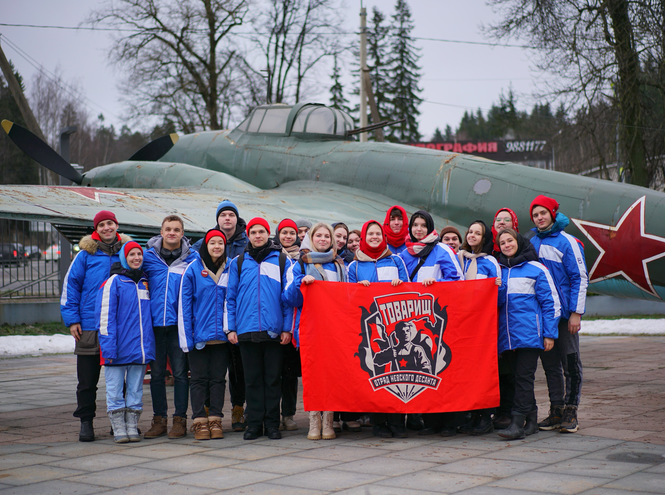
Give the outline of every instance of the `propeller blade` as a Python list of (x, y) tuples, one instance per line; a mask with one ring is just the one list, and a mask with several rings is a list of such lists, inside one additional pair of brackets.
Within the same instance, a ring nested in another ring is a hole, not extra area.
[(177, 142), (179, 138), (176, 132), (168, 135), (155, 139), (143, 147), (128, 159), (130, 161), (156, 161), (166, 154), (173, 146)]
[(50, 170), (67, 179), (77, 184), (82, 184), (82, 175), (76, 170), (53, 149), (34, 134), (28, 130), (8, 120), (2, 120), (1, 124), (3, 128), (12, 141), (25, 153), (33, 159)]

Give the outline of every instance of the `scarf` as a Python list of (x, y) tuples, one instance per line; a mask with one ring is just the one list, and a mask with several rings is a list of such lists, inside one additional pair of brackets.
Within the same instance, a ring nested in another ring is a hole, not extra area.
[(114, 262), (111, 267), (110, 271), (110, 275), (118, 274), (126, 276), (131, 279), (134, 283), (139, 284), (140, 279), (144, 277), (144, 274), (141, 268), (137, 269), (130, 269), (124, 268), (120, 262)]
[(275, 243), (270, 239), (263, 245), (254, 248), (251, 243), (248, 243), (245, 249), (246, 251), (256, 262), (258, 264), (262, 263), (265, 258), (273, 251), (281, 251), (282, 249), (280, 245)]
[(542, 239), (550, 235), (550, 234), (560, 232), (568, 226), (570, 221), (567, 216), (560, 212), (556, 214), (555, 220), (551, 227), (545, 231), (540, 231), (536, 229), (531, 229), (535, 231), (537, 236)]
[[(396, 247), (402, 246), (409, 234), (409, 228), (406, 219), (408, 218), (405, 209), (398, 205), (394, 205), (388, 209), (383, 226), (383, 230), (386, 238), (389, 245)], [(399, 210), (402, 214), (403, 223), (402, 228), (398, 233), (393, 232), (390, 226), (390, 218), (391, 212), (395, 209)]]
[(296, 244), (295, 244), (290, 247), (286, 248), (282, 246), (282, 252), (284, 252), (289, 258), (294, 260), (298, 260), (300, 256), (300, 246)]
[(521, 234), (517, 234), (518, 249), (516, 253), (512, 258), (507, 258), (502, 252), (499, 256), (499, 262), (500, 264), (509, 268), (516, 266), (529, 261), (539, 261), (538, 255), (532, 243), (524, 238)]
[(308, 265), (306, 268), (306, 275), (312, 275), (315, 279), (323, 281), (329, 281), (322, 266), (325, 263), (334, 262), (338, 276), (339, 281), (346, 282), (346, 268), (343, 260), (337, 256), (332, 248), (323, 253), (312, 251), (305, 253), (301, 253), (300, 259), (303, 263)]
[(368, 230), (371, 225), (376, 225), (383, 231), (382, 227), (376, 220), (370, 220), (364, 224), (361, 231), (361, 235), (360, 242), (358, 250), (363, 252), (368, 258), (376, 260), (388, 249), (387, 244), (385, 238), (385, 234), (382, 236), (381, 243), (375, 248), (370, 247), (366, 241), (367, 233)]
[(116, 233), (116, 240), (111, 243), (106, 243), (102, 240), (97, 232), (93, 232), (91, 236), (93, 240), (97, 241), (98, 248), (104, 253), (110, 256), (117, 254), (121, 250), (123, 243), (119, 234)]
[[(495, 219), (499, 212), (503, 211), (507, 211), (510, 215), (512, 219), (513, 229), (514, 230), (519, 233), (518, 220), (517, 216), (514, 211), (508, 208), (500, 208), (494, 216)], [(496, 241), (496, 238), (498, 233), (494, 226), (494, 220), (492, 223), (491, 231), (493, 236), (494, 242), (493, 248), (494, 252), (500, 253), (500, 249)]]
[(226, 259), (224, 256), (219, 259), (225, 258), (224, 259), (219, 267), (213, 265), (212, 267), (206, 264), (206, 262), (202, 260), (204, 267), (209, 275), (216, 284), (218, 283), (221, 276), (226, 266)]
[(467, 270), (464, 274), (465, 276), (465, 280), (475, 280), (477, 277), (477, 258), (487, 256), (487, 253), (482, 252), (475, 254), (464, 250), (460, 250), (458, 254), (458, 258), (461, 266), (464, 271), (464, 259), (470, 259), (471, 261)]
[(357, 250), (355, 254), (355, 260), (362, 262), (376, 262), (382, 259), (392, 256), (393, 253), (386, 247), (385, 249), (378, 257), (374, 258), (370, 256), (365, 253), (360, 249)]
[[(409, 236), (406, 242), (408, 252), (413, 256), (417, 256), (423, 259), (427, 258), (427, 257), (432, 250), (439, 242), (439, 237), (434, 227), (434, 222), (430, 214), (423, 210), (418, 210), (411, 218), (409, 224)], [(412, 233), (413, 225), (417, 218), (421, 218), (425, 220), (426, 224), (427, 234), (424, 238), (419, 241), (415, 239)]]

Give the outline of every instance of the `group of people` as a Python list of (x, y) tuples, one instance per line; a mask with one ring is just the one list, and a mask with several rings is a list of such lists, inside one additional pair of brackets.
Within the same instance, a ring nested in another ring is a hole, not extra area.
[[(519, 232), (517, 215), (508, 207), (497, 211), (490, 228), (481, 219), (470, 224), (464, 236), (450, 225), (437, 234), (431, 214), (421, 210), (409, 217), (399, 204), (388, 209), (383, 223), (371, 219), (356, 231), (341, 223), (312, 223), (307, 220), (282, 219), (273, 235), (269, 222), (260, 217), (244, 222), (235, 204), (225, 200), (216, 209), (216, 224), (193, 246), (185, 236), (183, 219), (173, 214), (163, 219), (160, 234), (149, 240), (145, 249), (118, 231), (118, 222), (113, 212), (101, 211), (94, 217), (94, 232), (80, 241), (81, 252), (72, 263), (64, 281), (61, 302), (62, 317), (76, 341), (78, 383), (76, 416), (81, 420), (79, 441), (93, 441), (96, 391), (102, 365), (105, 369), (107, 411), (116, 443), (140, 441), (138, 422), (143, 409), (142, 394), (146, 365), (150, 365), (153, 421), (143, 438), (181, 438), (187, 435), (187, 411), (191, 400), (191, 431), (198, 440), (223, 438), (222, 421), (227, 371), (232, 405), (232, 429), (251, 441), (265, 434), (269, 439), (281, 439), (281, 430), (297, 430), (295, 416), (300, 369), (299, 332), (303, 300), (301, 287), (317, 280), (363, 284), (416, 282), (428, 286), (438, 282), (493, 278), (499, 287), (498, 358), (501, 405), (491, 410), (415, 415), (351, 412), (309, 411), (309, 440), (332, 439), (344, 428), (353, 432), (368, 424), (379, 437), (405, 437), (408, 424), (420, 433), (450, 436), (462, 431), (480, 435), (498, 429), (501, 436), (512, 440), (550, 428), (575, 433), (582, 378), (578, 334), (586, 298), (587, 276), (582, 243), (564, 231), (569, 222), (554, 199), (539, 195), (531, 204), (530, 217), (536, 226), (524, 238)], [(550, 398), (550, 414), (538, 424), (533, 382), (539, 357), (545, 370)], [(170, 430), (165, 383), (168, 362), (174, 379), (174, 412)]]

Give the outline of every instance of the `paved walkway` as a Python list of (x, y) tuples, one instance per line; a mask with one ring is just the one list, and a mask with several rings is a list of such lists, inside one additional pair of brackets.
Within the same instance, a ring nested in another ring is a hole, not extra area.
[[(665, 337), (584, 337), (582, 343), (585, 378), (579, 433), (569, 435), (543, 431), (522, 441), (503, 441), (495, 434), (479, 437), (460, 435), (454, 438), (420, 437), (411, 431), (408, 439), (376, 439), (367, 429), (360, 433), (346, 433), (332, 441), (307, 441), (305, 417), (302, 411), (296, 418), (302, 429), (284, 434), (283, 440), (243, 441), (240, 433), (228, 432), (223, 440), (197, 442), (191, 434), (181, 440), (160, 439), (116, 446), (109, 434), (109, 423), (104, 413), (103, 378), (98, 408), (102, 413), (95, 423), (98, 440), (92, 443), (77, 442), (78, 422), (71, 416), (75, 402), (75, 359), (71, 356), (54, 356), (0, 360), (0, 493), (51, 493), (78, 494), (123, 493), (161, 495), (188, 493), (205, 494), (231, 490), (235, 493), (283, 493), (292, 495), (330, 492), (366, 494), (456, 493), (475, 494), (582, 493), (586, 494), (665, 493)], [(538, 375), (537, 395), (543, 417), (548, 406), (543, 374)], [(225, 407), (224, 430), (230, 430), (230, 407)], [(151, 415), (146, 413), (140, 423), (144, 432), (149, 426)], [(146, 411), (151, 411), (149, 387), (145, 386)]]

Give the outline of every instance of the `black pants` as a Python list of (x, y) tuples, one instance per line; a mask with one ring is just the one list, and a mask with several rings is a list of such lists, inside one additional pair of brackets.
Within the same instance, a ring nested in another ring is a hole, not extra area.
[(77, 392), (77, 407), (73, 415), (83, 421), (88, 421), (93, 419), (96, 415), (96, 397), (97, 387), (100, 375), (101, 366), (100, 361), (100, 354), (94, 355), (77, 355), (77, 375), (78, 379)]
[(296, 410), (298, 386), (298, 378), (301, 374), (300, 352), (291, 344), (283, 346), (283, 359), (281, 389), (281, 411), (282, 417), (287, 417), (295, 415)]
[(578, 406), (580, 402), (582, 381), (583, 381), (583, 367), (580, 359), (579, 340), (579, 334), (570, 334), (567, 319), (560, 319), (558, 326), (559, 337), (555, 340), (553, 348), (549, 352), (541, 351), (541, 361), (546, 377), (551, 406), (571, 405)]
[(191, 396), (192, 418), (206, 417), (204, 406), (209, 391), (209, 415), (221, 417), (224, 401), (226, 378), (226, 371), (228, 367), (231, 343), (207, 345), (201, 350), (192, 349), (188, 354), (191, 377), (190, 390)]
[(239, 345), (245, 370), (245, 389), (247, 406), (246, 410), (248, 417), (248, 427), (257, 429), (275, 427), (279, 427), (280, 417), (281, 381), (283, 349), (278, 339), (270, 341), (255, 342), (247, 341), (241, 341)]
[(388, 425), (400, 427), (405, 427), (405, 414), (397, 413), (371, 413), (370, 415), (371, 421), (373, 425)]
[(230, 358), (228, 366), (229, 376), (229, 389), (232, 406), (244, 406), (245, 400), (245, 383), (244, 372), (240, 349), (238, 345), (232, 345), (230, 349)]
[(496, 416), (511, 416), (511, 412), (513, 405), (513, 400), (515, 393), (515, 378), (516, 356), (514, 351), (509, 350), (502, 353), (498, 361), (499, 384), (500, 392), (500, 404), (496, 412)]
[(453, 428), (458, 426), (458, 413), (454, 412), (450, 412), (446, 413), (426, 413), (422, 415), (423, 421), (425, 428), (432, 428), (436, 430), (440, 430), (444, 427), (449, 428)]
[(535, 373), (537, 368), (538, 359), (541, 353), (541, 349), (523, 348), (515, 350), (515, 392), (512, 413), (526, 416), (537, 411), (537, 407), (534, 390)]

